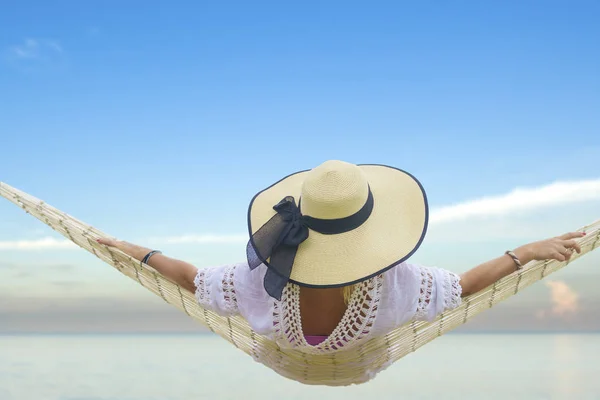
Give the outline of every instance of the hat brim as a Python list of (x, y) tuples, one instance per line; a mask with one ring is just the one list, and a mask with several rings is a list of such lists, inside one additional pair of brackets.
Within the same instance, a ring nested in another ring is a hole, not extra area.
[[(358, 166), (364, 171), (374, 198), (373, 210), (367, 221), (357, 228), (345, 233), (329, 235), (310, 230), (308, 238), (298, 247), (291, 274), (290, 281), (302, 286), (315, 287), (337, 287), (354, 284), (380, 274), (409, 258), (420, 246), (425, 236), (428, 225), (429, 212), (426, 194), (420, 182), (412, 175), (402, 170), (385, 165), (363, 164)], [(251, 201), (248, 212), (248, 234), (252, 235), (276, 213), (273, 207), (286, 196), (292, 196), (298, 201), (307, 170), (290, 175), (257, 194)], [(266, 266), (270, 267), (267, 259)]]

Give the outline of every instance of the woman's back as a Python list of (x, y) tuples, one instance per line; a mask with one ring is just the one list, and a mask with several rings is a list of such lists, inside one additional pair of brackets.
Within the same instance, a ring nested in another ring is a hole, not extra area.
[(347, 309), (347, 305), (341, 288), (315, 288), (301, 287), (299, 296), (300, 306), (300, 315), (302, 330), (305, 336), (329, 336), (340, 322)]

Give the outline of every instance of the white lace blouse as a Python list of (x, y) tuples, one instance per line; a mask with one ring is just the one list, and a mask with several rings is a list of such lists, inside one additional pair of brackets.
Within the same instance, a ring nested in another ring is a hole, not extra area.
[(343, 318), (329, 337), (316, 346), (308, 344), (302, 331), (299, 309), (299, 286), (289, 283), (285, 288), (280, 302), (269, 296), (263, 288), (263, 280), (267, 267), (263, 264), (253, 271), (244, 263), (199, 269), (195, 281), (196, 289), (195, 296), (201, 306), (223, 316), (241, 315), (249, 324), (254, 331), (276, 342), (280, 347), (299, 348), (303, 351), (314, 353), (340, 351), (351, 347), (369, 338), (381, 336), (414, 319), (430, 321), (442, 312), (458, 307), (461, 302), (461, 289), (458, 275), (443, 269), (402, 263), (375, 277), (360, 283), (352, 295)]

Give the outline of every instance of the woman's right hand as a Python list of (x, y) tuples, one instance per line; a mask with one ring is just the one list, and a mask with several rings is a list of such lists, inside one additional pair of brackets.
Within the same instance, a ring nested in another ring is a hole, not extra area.
[(586, 236), (585, 232), (571, 232), (560, 236), (536, 242), (523, 246), (528, 253), (530, 258), (534, 260), (546, 260), (553, 259), (559, 261), (566, 261), (570, 259), (574, 250), (581, 254), (581, 248), (575, 239), (576, 239)]
[[(581, 249), (576, 240), (585, 236), (586, 234), (582, 232), (571, 232), (561, 236), (527, 244), (517, 248), (513, 252), (523, 266), (534, 260), (548, 260), (553, 259), (562, 262), (569, 260), (574, 250), (581, 254)], [(512, 258), (505, 256), (501, 256), (477, 266), (461, 275), (461, 279), (460, 283), (463, 297), (478, 292), (502, 278), (514, 272), (515, 272), (515, 263)]]

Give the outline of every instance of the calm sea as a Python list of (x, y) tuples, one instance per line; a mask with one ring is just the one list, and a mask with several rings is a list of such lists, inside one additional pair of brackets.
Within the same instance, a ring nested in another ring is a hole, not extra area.
[(281, 377), (259, 364), (220, 338), (208, 335), (128, 335), (0, 336), (0, 400), (128, 400), (259, 399), (364, 400), (368, 397), (380, 399), (578, 399), (600, 399), (600, 335), (476, 335), (454, 334), (440, 338), (402, 359), (368, 384), (339, 388), (305, 386)]

